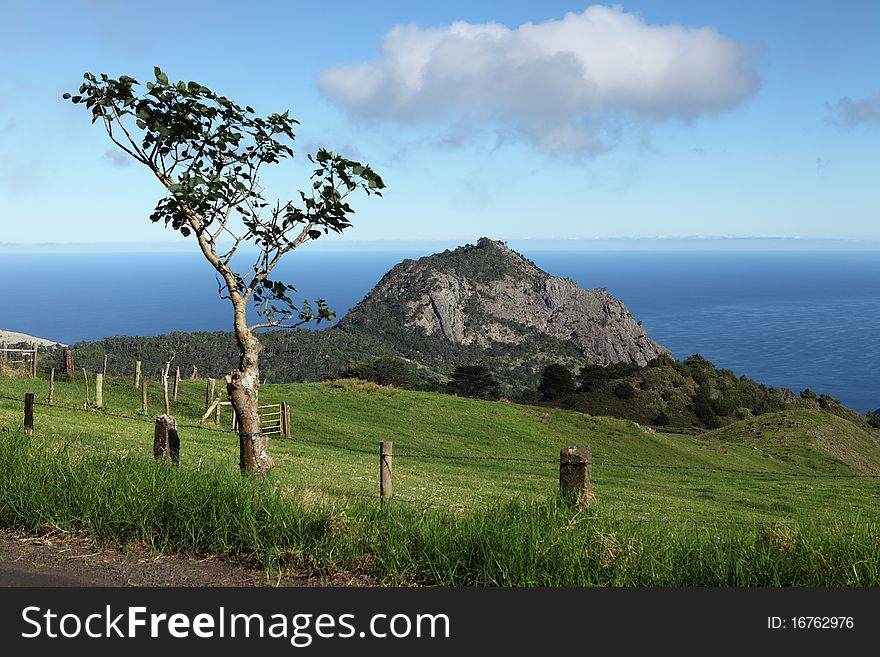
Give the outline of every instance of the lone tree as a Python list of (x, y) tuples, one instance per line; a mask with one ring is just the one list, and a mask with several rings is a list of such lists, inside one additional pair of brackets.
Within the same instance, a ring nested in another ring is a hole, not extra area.
[(537, 389), (541, 396), (541, 400), (546, 402), (554, 401), (573, 394), (576, 390), (576, 385), (571, 371), (563, 365), (554, 363), (546, 366), (542, 371), (540, 381)]
[(450, 393), (465, 396), (491, 400), (497, 400), (501, 395), (501, 386), (487, 367), (480, 365), (467, 366), (458, 366), (453, 372), (447, 387)]
[[(332, 320), (334, 314), (321, 299), (296, 305), (290, 295), (295, 288), (269, 276), (282, 257), (303, 244), (331, 231), (338, 233), (351, 226), (350, 217), (354, 212), (345, 199), (357, 190), (380, 195), (385, 183), (371, 168), (323, 149), (307, 157), (315, 166), (307, 193), (300, 190), (298, 200), (268, 202), (259, 181), (261, 168), (293, 156), (294, 126), (299, 123), (285, 112), (260, 118), (250, 106), (243, 107), (193, 81), (172, 83), (158, 67), (154, 69), (155, 80), (142, 87), (133, 77), (121, 76), (117, 79), (86, 73), (77, 95), (64, 94), (64, 98), (88, 108), (94, 123), (100, 121), (114, 144), (151, 171), (168, 192), (149, 217), (191, 238), (216, 271), (220, 296), (232, 303), (234, 332), (240, 352), (239, 366), (228, 379), (228, 393), (239, 420), (240, 468), (264, 475), (272, 466), (258, 415), (259, 372), (258, 359), (262, 346), (256, 332), (259, 328), (293, 328), (312, 321)], [(258, 254), (250, 267), (233, 260), (242, 245), (255, 246)], [(255, 306), (261, 321), (251, 324), (246, 316), (249, 305)]]

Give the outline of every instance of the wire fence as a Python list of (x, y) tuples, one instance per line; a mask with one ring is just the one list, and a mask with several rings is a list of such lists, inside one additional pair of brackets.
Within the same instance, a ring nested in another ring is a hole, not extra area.
[[(877, 480), (880, 474), (868, 473), (824, 473), (794, 472), (732, 468), (698, 464), (687, 464), (624, 462), (592, 458), (587, 464), (595, 468), (602, 468), (684, 473), (709, 473), (740, 478), (810, 480)], [(559, 464), (559, 458), (533, 458), (514, 456), (465, 454), (461, 453), (433, 453), (422, 451), (402, 452), (398, 451), (393, 454), (394, 459), (407, 461), (480, 463), (501, 462), (543, 466)], [(719, 525), (744, 526), (780, 526), (801, 524), (803, 520), (790, 518), (758, 519), (742, 519), (687, 517), (637, 517), (621, 515), (618, 520), (637, 524), (710, 526)], [(107, 417), (155, 425), (155, 418), (138, 413), (119, 413), (103, 408), (76, 406), (57, 402), (33, 401), (34, 405), (59, 411), (88, 414), (95, 418)], [(307, 437), (297, 437), (294, 442), (376, 458), (377, 450)], [(440, 508), (462, 511), (467, 505), (412, 498), (395, 492), (394, 501), (422, 508)], [(177, 427), (236, 436), (238, 432), (234, 429), (179, 422)], [(116, 377), (104, 380), (104, 385), (111, 388), (133, 390), (133, 383)], [(358, 492), (345, 491), (344, 497), (376, 501), (376, 495)], [(841, 523), (836, 519), (812, 519), (810, 523), (820, 525), (833, 525)], [(23, 398), (0, 394), (0, 400), (23, 404)], [(2, 431), (8, 433), (10, 429), (3, 427)]]
[[(601, 467), (628, 469), (685, 472), (703, 472), (730, 475), (741, 475), (761, 477), (785, 477), (803, 479), (867, 479), (874, 480), (880, 478), (880, 474), (864, 473), (811, 473), (742, 469), (703, 465), (626, 462), (607, 461), (600, 459), (592, 458), (589, 465)], [(543, 465), (558, 464), (559, 458), (533, 458), (498, 455), (481, 455), (453, 453), (401, 452), (396, 451), (393, 458), (420, 461), (460, 461), (483, 462), (504, 462)], [(109, 417), (136, 421), (153, 425), (156, 419), (147, 415), (118, 413), (93, 407), (88, 408), (55, 402), (51, 403), (34, 400), (34, 405), (59, 410), (89, 414), (94, 417)], [(351, 453), (377, 456), (376, 450), (350, 446), (336, 442), (303, 437), (297, 437), (295, 442), (330, 448)], [(239, 434), (236, 430), (213, 427), (203, 424), (178, 423), (177, 427), (233, 435)], [(0, 399), (19, 403), (23, 403), (23, 399), (0, 394)]]

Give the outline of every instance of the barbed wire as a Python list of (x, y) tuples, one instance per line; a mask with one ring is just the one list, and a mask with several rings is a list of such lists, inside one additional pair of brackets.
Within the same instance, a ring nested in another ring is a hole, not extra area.
[[(714, 466), (669, 464), (634, 463), (593, 460), (586, 465), (613, 468), (689, 472), (709, 472), (730, 475), (811, 479), (879, 479), (880, 474), (775, 472), (773, 471), (727, 468)], [(415, 460), (505, 462), (545, 465), (559, 463), (557, 459), (455, 454), (437, 454), (414, 452), (408, 453), (394, 453), (393, 458)], [(91, 413), (96, 416), (101, 416), (132, 420), (151, 424), (155, 421), (149, 417), (116, 413), (104, 409), (84, 408), (57, 403), (40, 402), (35, 400), (34, 405), (63, 410)], [(376, 451), (331, 442), (299, 437), (294, 440), (300, 443), (328, 447), (346, 452), (376, 456)], [(236, 430), (188, 423), (178, 423), (178, 427), (235, 435)], [(22, 399), (0, 394), (0, 398), (21, 403)]]
[[(51, 403), (34, 400), (34, 405), (58, 410), (88, 413), (96, 417), (108, 417), (131, 420), (149, 424), (155, 424), (155, 419), (144, 415), (133, 415), (117, 413), (107, 410), (93, 407), (87, 408), (72, 406), (61, 403)], [(181, 423), (176, 424), (180, 428), (190, 428), (204, 431), (225, 433), (238, 435), (233, 429), (225, 429), (195, 424)], [(0, 399), (15, 401), (21, 403), (24, 401), (20, 398), (15, 398), (4, 395), (0, 395)]]

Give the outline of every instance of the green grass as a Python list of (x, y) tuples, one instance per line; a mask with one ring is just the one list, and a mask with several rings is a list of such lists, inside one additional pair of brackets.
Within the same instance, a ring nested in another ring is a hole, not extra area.
[[(139, 417), (140, 398), (129, 381), (111, 379), (105, 386), (105, 411), (82, 411), (83, 383), (56, 382), (56, 407), (37, 406), (35, 436), (20, 438), (22, 402), (0, 399), (0, 440), (4, 441), (2, 524), (30, 531), (53, 526), (82, 530), (115, 543), (142, 542), (160, 551), (218, 555), (246, 560), (275, 572), (293, 566), (322, 576), (341, 571), (365, 574), (382, 582), (454, 585), (831, 585), (879, 583), (878, 480), (863, 476), (880, 472), (877, 434), (820, 411), (797, 410), (762, 416), (698, 436), (647, 433), (634, 423), (554, 409), (486, 402), (351, 383), (267, 385), (260, 391), (263, 404), (287, 400), (292, 408), (294, 439), (271, 441), (276, 466), (265, 485), (237, 475), (238, 441), (232, 433), (182, 426), (180, 469), (152, 463), (152, 416), (161, 412), (158, 386), (151, 390), (151, 416)], [(556, 503), (559, 449), (573, 443), (593, 446), (595, 504), (581, 514)], [(378, 504), (378, 441), (394, 440), (395, 502), (383, 510)], [(204, 407), (204, 382), (184, 381), (172, 412), (182, 424), (195, 424)], [(0, 395), (22, 399), (29, 390), (45, 401), (47, 381), (1, 378)]]

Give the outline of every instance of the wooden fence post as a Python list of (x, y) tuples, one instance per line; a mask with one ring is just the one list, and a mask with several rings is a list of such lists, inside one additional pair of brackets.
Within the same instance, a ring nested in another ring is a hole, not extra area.
[(108, 355), (105, 353), (103, 360), (102, 375), (102, 376), (106, 377), (107, 371)]
[(32, 434), (34, 430), (34, 393), (26, 393), (24, 403), (24, 429), (27, 434)]
[(290, 438), (290, 422), (289, 405), (285, 402), (281, 402), (280, 408), (281, 428), (281, 436), (285, 438)]
[(206, 385), (205, 408), (206, 414), (214, 400), (215, 394), (215, 389), (216, 381), (212, 378), (208, 378)]
[(579, 506), (585, 506), (592, 500), (591, 479), (592, 451), (590, 446), (572, 446), (561, 449), (560, 454), (560, 492), (563, 497)]
[(381, 501), (385, 503), (391, 500), (393, 495), (392, 482), (392, 463), (393, 443), (390, 441), (382, 441), (380, 444), (380, 493)]
[(88, 377), (86, 369), (82, 368), (84, 376), (85, 388), (85, 405), (87, 408), (90, 404), (89, 388), (88, 381)]
[(173, 389), (173, 400), (176, 402), (178, 398), (178, 392), (181, 379), (180, 371), (180, 367), (178, 365), (176, 372)]
[(164, 401), (165, 415), (170, 415), (170, 402), (168, 386), (168, 379), (170, 366), (170, 362), (162, 371), (161, 377), (163, 388), (163, 397)]
[(55, 372), (55, 368), (52, 368), (50, 372), (49, 390), (48, 401), (50, 405), (54, 403), (54, 392)]
[(6, 345), (5, 341), (0, 341), (0, 373), (3, 369), (8, 360), (8, 356), (6, 350)]
[(104, 378), (102, 374), (95, 374), (95, 392), (96, 406), (99, 408), (103, 408), (103, 378)]
[(147, 413), (147, 381), (145, 377), (141, 381), (142, 404), (141, 411), (145, 416)]
[[(200, 425), (204, 423), (215, 409), (215, 408), (219, 408), (220, 398), (218, 397), (208, 408), (203, 415), (199, 422)], [(217, 412), (219, 413), (219, 409)]]
[(197, 368), (194, 364), (190, 379), (195, 381), (198, 377), (197, 376), (198, 372)]
[(168, 415), (156, 416), (154, 432), (154, 459), (169, 459), (176, 464), (179, 462), (179, 437), (176, 426), (176, 419)]
[(141, 381), (141, 362), (139, 359), (135, 364), (135, 370), (133, 382), (133, 386), (136, 390), (139, 386)]
[(31, 374), (32, 378), (37, 379), (37, 355), (38, 345), (35, 343), (32, 344), (33, 349), (32, 360), (32, 370)]

